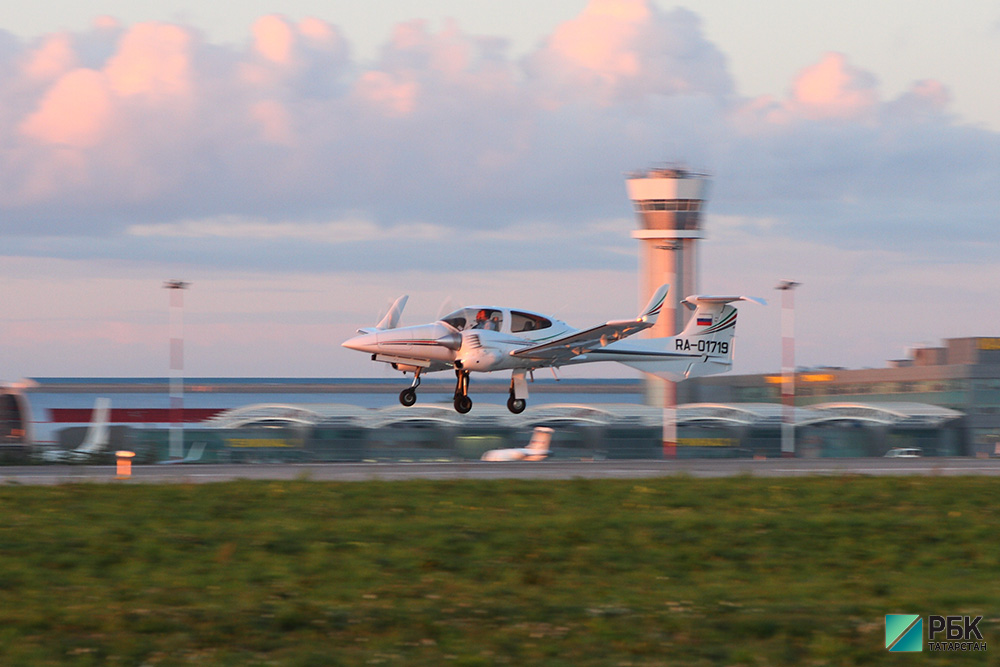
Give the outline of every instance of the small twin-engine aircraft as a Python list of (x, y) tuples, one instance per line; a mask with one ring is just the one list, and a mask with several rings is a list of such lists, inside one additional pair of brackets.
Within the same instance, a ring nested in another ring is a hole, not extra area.
[(763, 304), (763, 300), (741, 296), (689, 296), (681, 302), (695, 311), (684, 331), (677, 336), (630, 341), (621, 340), (655, 325), (669, 287), (665, 284), (656, 291), (646, 308), (634, 319), (613, 321), (580, 331), (552, 317), (528, 311), (476, 305), (458, 310), (433, 323), (404, 327), (397, 326), (408, 296), (400, 296), (375, 328), (358, 329), (358, 335), (345, 341), (342, 346), (371, 354), (372, 360), (390, 364), (395, 370), (415, 374), (411, 386), (400, 393), (399, 400), (405, 407), (415, 404), (422, 373), (454, 369), (457, 379), (453, 401), (456, 412), (469, 413), (473, 404), (469, 397), (470, 371), (512, 370), (508, 409), (515, 414), (523, 412), (528, 396), (526, 376), (535, 369), (601, 361), (614, 361), (673, 380), (723, 373), (731, 369), (737, 311), (729, 302), (748, 300)]

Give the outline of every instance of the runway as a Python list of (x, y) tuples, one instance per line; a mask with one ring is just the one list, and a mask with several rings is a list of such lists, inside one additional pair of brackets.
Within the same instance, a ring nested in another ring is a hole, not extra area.
[(0, 484), (49, 485), (76, 483), (138, 483), (179, 484), (224, 482), (238, 480), (294, 480), (336, 482), (387, 481), (420, 479), (441, 480), (531, 479), (538, 480), (595, 479), (635, 479), (684, 475), (697, 478), (713, 478), (746, 475), (761, 477), (798, 477), (815, 475), (922, 476), (1000, 475), (1000, 459), (943, 458), (902, 459), (859, 458), (855, 459), (685, 460), (620, 460), (487, 463), (478, 461), (431, 463), (258, 464), (133, 465), (131, 477), (118, 478), (114, 466), (61, 465), (49, 466), (16, 466), (0, 468)]

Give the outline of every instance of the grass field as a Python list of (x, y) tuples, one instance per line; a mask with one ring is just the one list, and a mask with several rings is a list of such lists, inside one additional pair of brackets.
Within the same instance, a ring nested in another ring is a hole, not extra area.
[[(355, 664), (482, 665), (839, 665), (1000, 664), (1000, 483), (988, 478), (865, 478), (845, 476), (801, 479), (730, 478), (544, 482), (518, 481), (323, 483), (306, 481), (163, 486), (103, 484), (0, 488), (0, 665), (310, 665)], [(886, 613), (982, 615), (987, 654), (890, 654), (883, 648)]]

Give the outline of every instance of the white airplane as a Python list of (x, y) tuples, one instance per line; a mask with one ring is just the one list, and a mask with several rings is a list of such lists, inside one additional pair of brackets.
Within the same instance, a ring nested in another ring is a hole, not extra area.
[(764, 304), (763, 300), (742, 296), (689, 296), (681, 302), (695, 311), (684, 331), (677, 336), (630, 341), (621, 340), (655, 325), (669, 287), (665, 284), (656, 291), (646, 308), (634, 319), (613, 321), (579, 331), (552, 317), (528, 311), (499, 307), (473, 306), (460, 309), (433, 323), (404, 327), (397, 326), (408, 296), (400, 296), (375, 328), (358, 329), (359, 334), (342, 343), (344, 347), (370, 354), (372, 360), (390, 364), (396, 371), (415, 374), (411, 386), (400, 393), (399, 400), (405, 407), (415, 404), (422, 373), (454, 369), (457, 378), (454, 399), (455, 411), (465, 414), (471, 410), (472, 402), (468, 395), (470, 372), (512, 371), (508, 408), (515, 415), (524, 411), (528, 394), (526, 375), (536, 369), (600, 361), (616, 361), (645, 372), (675, 380), (721, 373), (731, 369), (737, 310), (728, 303), (745, 300)]
[(92, 418), (82, 442), (75, 450), (51, 450), (42, 452), (42, 460), (49, 462), (82, 462), (89, 459), (107, 446), (109, 439), (109, 421), (111, 401), (109, 398), (97, 398), (92, 413)]
[(513, 461), (540, 461), (548, 458), (553, 429), (545, 427), (536, 427), (527, 446), (523, 448), (498, 449), (486, 451), (481, 457), (482, 461), (502, 462)]

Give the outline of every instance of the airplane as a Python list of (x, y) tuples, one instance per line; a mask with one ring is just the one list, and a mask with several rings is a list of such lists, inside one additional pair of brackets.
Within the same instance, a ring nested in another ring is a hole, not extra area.
[(548, 458), (553, 429), (546, 427), (536, 427), (526, 448), (495, 449), (487, 451), (482, 455), (481, 460), (495, 462), (522, 461), (540, 461)]
[(81, 444), (75, 450), (50, 450), (42, 452), (41, 457), (44, 462), (82, 462), (91, 458), (107, 446), (109, 439), (109, 419), (111, 402), (110, 398), (97, 398), (92, 413), (92, 418)]
[(634, 319), (612, 321), (580, 331), (555, 318), (525, 310), (486, 306), (471, 306), (457, 310), (432, 323), (402, 327), (397, 326), (409, 296), (400, 296), (375, 327), (358, 329), (359, 334), (343, 342), (341, 346), (370, 354), (372, 360), (389, 364), (393, 369), (414, 375), (411, 386), (398, 395), (401, 405), (414, 406), (423, 373), (454, 369), (456, 376), (453, 408), (463, 415), (473, 408), (469, 395), (470, 372), (512, 371), (507, 408), (516, 415), (524, 411), (528, 399), (527, 376), (536, 369), (610, 360), (675, 381), (730, 371), (737, 310), (730, 302), (747, 301), (766, 304), (755, 297), (694, 295), (680, 302), (695, 312), (684, 330), (677, 336), (630, 341), (621, 340), (654, 326), (670, 286), (663, 285), (657, 289), (647, 306)]

